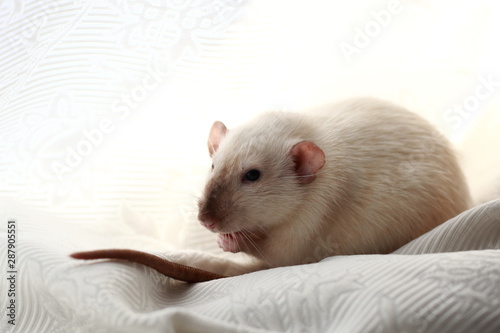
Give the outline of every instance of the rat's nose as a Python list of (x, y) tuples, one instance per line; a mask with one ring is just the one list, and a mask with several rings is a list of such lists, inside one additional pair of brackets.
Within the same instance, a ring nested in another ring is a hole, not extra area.
[(200, 211), (198, 215), (198, 219), (203, 226), (210, 230), (215, 228), (216, 221), (215, 220), (215, 219), (206, 213), (204, 213)]
[(212, 223), (203, 222), (202, 220), (201, 224), (208, 229), (210, 229), (210, 230), (215, 228), (215, 222), (210, 222)]

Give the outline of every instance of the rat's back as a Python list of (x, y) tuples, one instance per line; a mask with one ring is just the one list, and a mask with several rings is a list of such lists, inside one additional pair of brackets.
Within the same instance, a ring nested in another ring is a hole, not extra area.
[(326, 163), (317, 180), (324, 186), (322, 190), (333, 198), (330, 208), (328, 223), (333, 233), (345, 239), (337, 249), (339, 253), (382, 253), (391, 251), (469, 208), (470, 200), (468, 188), (454, 152), (449, 143), (437, 130), (421, 117), (398, 106), (377, 99), (364, 98), (345, 101), (336, 105), (312, 111), (308, 115), (318, 119), (317, 123), (320, 128), (315, 143), (325, 151)]

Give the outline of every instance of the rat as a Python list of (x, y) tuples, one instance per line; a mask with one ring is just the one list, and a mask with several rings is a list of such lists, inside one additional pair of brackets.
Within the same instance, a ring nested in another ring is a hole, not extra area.
[(305, 112), (268, 112), (239, 127), (229, 130), (220, 120), (214, 123), (209, 133), (208, 148), (213, 163), (211, 172), (198, 203), (200, 223), (212, 232), (218, 233), (218, 245), (225, 251), (246, 253), (260, 260), (265, 267), (276, 267), (316, 262), (333, 255), (378, 254), (389, 253), (469, 208), (470, 198), (468, 187), (454, 151), (449, 141), (422, 117), (394, 104), (373, 98), (356, 98)]
[[(327, 257), (336, 255), (381, 254), (389, 253), (469, 208), (471, 204), (469, 190), (455, 153), (449, 141), (425, 119), (395, 104), (372, 98), (355, 98), (305, 112), (272, 111), (264, 113), (247, 123), (230, 130), (220, 121), (214, 122), (209, 133), (208, 150), (212, 160), (211, 170), (198, 203), (198, 219), (205, 228), (217, 234), (217, 243), (224, 251), (247, 254), (253, 261), (246, 267), (239, 267), (241, 273), (234, 273), (237, 263), (225, 259), (215, 266), (213, 258), (198, 256), (175, 263), (148, 253), (126, 249), (114, 249), (73, 253), (72, 257), (78, 259), (122, 259), (147, 265), (166, 275), (189, 282), (201, 282), (268, 268), (317, 262)], [(223, 275), (210, 271), (215, 267), (227, 274)]]

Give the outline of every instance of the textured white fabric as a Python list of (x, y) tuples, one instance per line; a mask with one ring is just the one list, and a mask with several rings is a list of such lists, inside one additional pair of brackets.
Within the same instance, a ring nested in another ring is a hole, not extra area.
[[(356, 95), (370, 95), (395, 101), (429, 118), (460, 147), (461, 157), (476, 199), (494, 198), (499, 182), (500, 70), (497, 38), (500, 30), (499, 5), (487, 0), (342, 1), (234, 0), (154, 1), (4, 0), (0, 6), (0, 332), (424, 332), (499, 332), (500, 304), (499, 201), (478, 206), (387, 256), (334, 257), (317, 264), (275, 269), (191, 286), (175, 282), (139, 265), (120, 262), (83, 263), (69, 259), (70, 252), (103, 248), (133, 248), (159, 254), (175, 260), (208, 261), (210, 267), (219, 267), (219, 257), (242, 261), (242, 256), (220, 253), (212, 234), (198, 226), (195, 202), (210, 163), (205, 145), (209, 125), (218, 118), (231, 126), (269, 108), (300, 109)], [(7, 323), (7, 220), (16, 220), (16, 327)], [(358, 32), (373, 29), (365, 40)], [(357, 49), (347, 54), (346, 44)]]
[[(24, 216), (20, 223), (18, 300), (19, 308), (17, 332), (319, 332), (498, 332), (500, 326), (500, 199), (475, 208), (451, 220), (399, 250), (397, 254), (330, 257), (319, 263), (260, 271), (240, 276), (191, 285), (176, 282), (140, 265), (121, 262), (77, 262), (68, 258), (68, 254), (82, 242), (97, 247), (105, 246), (110, 236), (84, 230), (80, 227), (65, 228), (53, 221), (40, 226), (36, 217)], [(132, 248), (141, 247), (130, 238), (126, 245)], [(3, 321), (0, 326), (5, 331), (9, 326)], [(433, 253), (445, 250), (465, 252)], [(2, 268), (7, 265), (2, 257)]]

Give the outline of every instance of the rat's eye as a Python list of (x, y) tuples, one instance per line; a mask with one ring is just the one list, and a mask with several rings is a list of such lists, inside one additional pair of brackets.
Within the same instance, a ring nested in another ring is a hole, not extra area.
[(214, 168), (214, 164), (211, 165), (211, 170), (215, 169)]
[(244, 179), (244, 180), (253, 182), (254, 181), (258, 180), (260, 176), (260, 171), (258, 170), (252, 169), (245, 174)]

